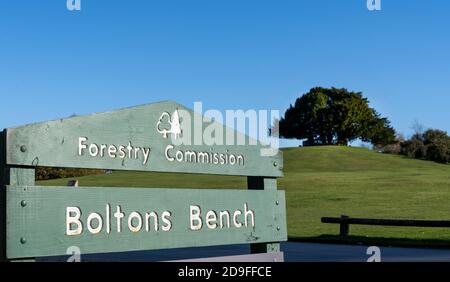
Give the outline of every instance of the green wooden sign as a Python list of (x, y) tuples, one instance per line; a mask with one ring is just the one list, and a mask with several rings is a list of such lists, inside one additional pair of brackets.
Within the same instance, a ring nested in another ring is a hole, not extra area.
[[(228, 175), (263, 176), (282, 177), (282, 156), (280, 152), (272, 156), (263, 156), (265, 148), (252, 139), (242, 134), (215, 122), (207, 122), (199, 115), (179, 104), (172, 102), (162, 102), (117, 111), (70, 118), (7, 129), (7, 163), (11, 165), (89, 168), (168, 172), (203, 173), (223, 174)], [(211, 145), (206, 145), (207, 142), (215, 142)]]
[(20, 186), (7, 188), (8, 203), (7, 208), (7, 237), (8, 241), (7, 256), (11, 258), (48, 256), (64, 254), (69, 247), (76, 246), (84, 253), (99, 253), (201, 246), (210, 245), (241, 244), (286, 241), (286, 229), (284, 199), (284, 191), (240, 190), (176, 189), (116, 188), (84, 188)]
[[(68, 248), (77, 247), (84, 254), (249, 243), (252, 253), (280, 252), (279, 242), (287, 240), (285, 204), (285, 195), (283, 191), (278, 191), (276, 178), (282, 176), (283, 160), (281, 152), (265, 146), (245, 135), (206, 118), (174, 102), (162, 102), (115, 111), (76, 117), (5, 129), (0, 135), (0, 256), (3, 261), (48, 256), (65, 255)], [(39, 166), (192, 173), (246, 176), (248, 180), (247, 190), (234, 190), (135, 188), (94, 188), (43, 187), (35, 186), (35, 169)]]

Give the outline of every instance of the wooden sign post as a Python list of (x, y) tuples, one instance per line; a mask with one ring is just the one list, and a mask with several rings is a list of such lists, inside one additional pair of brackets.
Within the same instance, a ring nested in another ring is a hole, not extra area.
[[(237, 139), (253, 141), (248, 137), (210, 121), (177, 103), (163, 102), (110, 112), (53, 121), (6, 129), (0, 135), (1, 208), (0, 213), (1, 256), (3, 260), (20, 260), (38, 257), (65, 255), (68, 247), (75, 246), (85, 254), (249, 243), (252, 253), (280, 252), (279, 242), (287, 240), (285, 201), (284, 191), (277, 190), (276, 178), (282, 176), (282, 156), (280, 152), (272, 155), (262, 155), (262, 145), (235, 145)], [(89, 187), (43, 187), (34, 185), (36, 166), (191, 173), (248, 176), (248, 190), (157, 188), (152, 189)], [(200, 117), (202, 127), (224, 128), (223, 139), (210, 146), (196, 140), (201, 133), (192, 132)]]

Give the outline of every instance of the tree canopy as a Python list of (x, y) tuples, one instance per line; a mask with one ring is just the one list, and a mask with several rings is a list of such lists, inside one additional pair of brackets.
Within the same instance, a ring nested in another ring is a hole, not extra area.
[(383, 117), (374, 109), (370, 107), (368, 99), (364, 97), (361, 92), (351, 92), (346, 89), (316, 87), (297, 99), (294, 105), (290, 105), (285, 114), (280, 120), (279, 125), (280, 137), (291, 139), (298, 139), (302, 140), (306, 139), (303, 145), (345, 145), (357, 139), (377, 145), (386, 145), (395, 142), (395, 132), (387, 118)]

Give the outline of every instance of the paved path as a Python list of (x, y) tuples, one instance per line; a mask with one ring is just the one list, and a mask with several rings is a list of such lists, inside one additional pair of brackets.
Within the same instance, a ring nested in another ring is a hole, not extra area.
[[(325, 244), (288, 242), (282, 244), (282, 250), (285, 254), (285, 260), (288, 262), (366, 262), (372, 255), (366, 255), (368, 246), (348, 245)], [(249, 249), (248, 245), (236, 245), (230, 246), (178, 249), (174, 250), (146, 251), (132, 252), (117, 254), (86, 255), (81, 257), (83, 261), (160, 261), (177, 260), (189, 258), (200, 258), (214, 256), (223, 256), (245, 254), (249, 253)], [(380, 257), (381, 261), (390, 262), (450, 262), (450, 250), (411, 248), (385, 247), (380, 247)], [(68, 258), (44, 258), (38, 260), (45, 261), (64, 261)]]
[[(354, 262), (364, 262), (374, 255), (371, 251), (369, 256), (367, 254), (368, 246), (348, 245), (323, 244), (305, 243), (286, 243), (284, 246), (286, 261), (303, 262), (341, 262), (345, 261)], [(411, 248), (387, 247), (380, 247), (380, 260), (386, 262), (436, 262), (445, 261), (450, 262), (450, 250), (431, 249)]]

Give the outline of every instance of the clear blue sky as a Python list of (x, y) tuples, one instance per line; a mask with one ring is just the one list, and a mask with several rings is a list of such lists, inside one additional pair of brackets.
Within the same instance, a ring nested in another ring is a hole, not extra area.
[(411, 125), (415, 118), (426, 126), (450, 131), (450, 0), (382, 0), (382, 12), (369, 12), (366, 7), (366, 0), (293, 0), (179, 0), (133, 0), (81, 0), (82, 11), (76, 12), (66, 10), (66, 0), (39, 1), (27, 0), (1, 0), (0, 7), (0, 128), (64, 117), (74, 114), (86, 114), (163, 100), (175, 100), (189, 107), (196, 101), (203, 101), (206, 108), (225, 109), (278, 109), (283, 112), (299, 96), (315, 86), (335, 86), (363, 92), (377, 110), (390, 119), (397, 130), (407, 135), (411, 134)]

